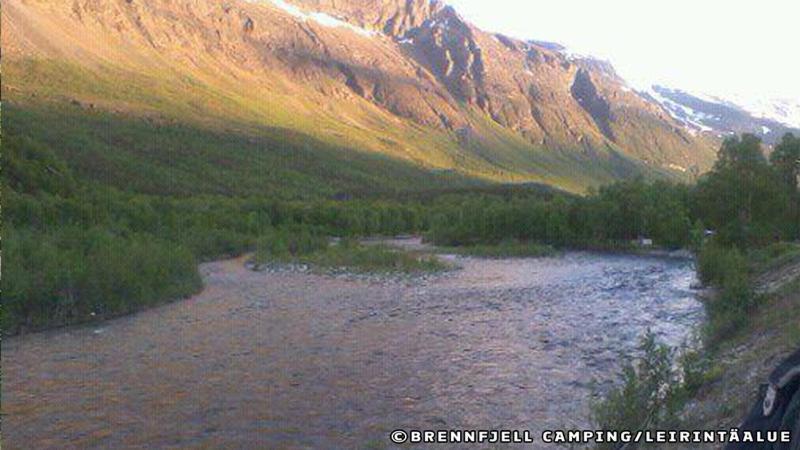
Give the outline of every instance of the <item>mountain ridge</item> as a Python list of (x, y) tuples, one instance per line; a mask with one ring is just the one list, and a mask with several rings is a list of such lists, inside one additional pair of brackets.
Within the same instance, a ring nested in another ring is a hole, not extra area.
[(218, 127), (246, 129), (255, 134), (264, 125), (302, 131), (359, 152), (380, 153), (435, 170), (452, 170), (485, 179), (506, 182), (544, 182), (577, 191), (622, 178), (642, 175), (679, 178), (708, 169), (714, 158), (713, 142), (692, 135), (660, 106), (628, 88), (610, 65), (596, 60), (572, 58), (542, 44), (485, 32), (464, 21), (453, 8), (434, 0), (387, 0), (379, 3), (354, 0), (231, 1), (220, 4), (206, 0), (177, 2), (125, 0), (76, 2), (9, 0), (3, 15), (3, 42), (7, 71), (3, 97), (13, 102), (70, 101), (114, 112), (143, 115), (158, 120), (190, 120)]
[(684, 122), (686, 126), (698, 132), (713, 133), (720, 137), (745, 133), (750, 133), (759, 136), (768, 147), (777, 144), (785, 133), (791, 133), (800, 134), (800, 129), (796, 126), (785, 116), (777, 116), (773, 114), (758, 114), (732, 101), (716, 97), (690, 93), (682, 90), (656, 85), (644, 93), (663, 105), (666, 110), (677, 120)]

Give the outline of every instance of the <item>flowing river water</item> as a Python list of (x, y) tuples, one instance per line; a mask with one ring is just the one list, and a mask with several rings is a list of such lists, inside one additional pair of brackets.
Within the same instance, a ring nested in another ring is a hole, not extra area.
[(620, 360), (631, 356), (641, 335), (649, 328), (668, 344), (679, 345), (696, 329), (704, 313), (690, 286), (696, 281), (691, 260), (575, 252), (551, 258), (498, 260), (448, 256), (463, 269), (444, 276), (401, 280), (358, 279), (297, 273), (260, 273), (247, 270), (241, 259), (209, 263), (201, 267), (207, 288), (193, 298), (89, 327), (73, 328), (6, 339), (3, 343), (2, 428), (5, 449), (128, 448), (260, 448), (312, 449), (391, 448), (387, 437), (393, 429), (529, 429), (536, 439), (543, 429), (587, 426), (592, 393), (605, 388), (617, 376)]

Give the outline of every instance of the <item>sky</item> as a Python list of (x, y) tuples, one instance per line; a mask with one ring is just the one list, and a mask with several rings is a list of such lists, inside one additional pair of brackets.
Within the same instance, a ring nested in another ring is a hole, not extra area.
[(467, 20), (487, 31), (499, 32), (513, 37), (559, 42), (575, 53), (594, 56), (611, 61), (622, 76), (634, 87), (643, 88), (651, 84), (659, 84), (692, 92), (726, 97), (737, 96), (753, 100), (766, 97), (800, 100), (800, 0), (672, 0), (666, 1), (634, 0), (446, 0)]

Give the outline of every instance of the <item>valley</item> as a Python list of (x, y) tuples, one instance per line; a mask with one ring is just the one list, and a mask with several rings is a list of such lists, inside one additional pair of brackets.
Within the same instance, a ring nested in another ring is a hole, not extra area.
[[(562, 45), (483, 30), (441, 0), (4, 0), (2, 7), (2, 309), (2, 435), (4, 448), (387, 448), (392, 429), (527, 428), (537, 439), (544, 428), (582, 428), (610, 430), (727, 429), (740, 423), (768, 374), (800, 342), (800, 153), (796, 101), (764, 98), (750, 105), (667, 87), (634, 88), (606, 60), (575, 54)], [(554, 17), (536, 13), (530, 30)]]

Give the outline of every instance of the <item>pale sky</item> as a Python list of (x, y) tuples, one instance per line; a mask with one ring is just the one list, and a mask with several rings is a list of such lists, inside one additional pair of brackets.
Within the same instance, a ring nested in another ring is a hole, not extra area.
[(517, 38), (546, 40), (561, 43), (575, 53), (586, 54), (610, 60), (621, 75), (637, 88), (654, 83), (696, 92), (724, 96), (736, 95), (752, 98), (762, 96), (800, 99), (800, 0), (674, 0), (658, 2), (651, 0), (446, 0), (466, 19), (485, 30), (503, 33)]

